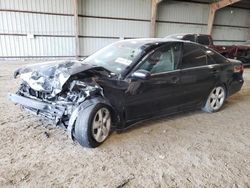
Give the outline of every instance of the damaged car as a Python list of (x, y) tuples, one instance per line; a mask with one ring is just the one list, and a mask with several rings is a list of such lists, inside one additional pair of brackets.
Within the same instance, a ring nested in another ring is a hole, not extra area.
[(97, 147), (106, 140), (112, 131), (121, 131), (140, 121), (200, 108), (207, 112), (216, 112), (222, 108), (226, 98), (240, 90), (243, 84), (243, 64), (237, 60), (227, 59), (210, 48), (192, 42), (170, 39), (131, 39), (116, 42), (98, 51), (82, 61), (72, 60), (64, 60), (25, 66), (15, 71), (14, 77), (20, 77), (22, 81), (18, 90), (15, 94), (9, 94), (9, 98), (15, 103), (34, 114), (52, 120), (57, 125), (62, 125), (67, 131), (70, 137), (86, 147)]

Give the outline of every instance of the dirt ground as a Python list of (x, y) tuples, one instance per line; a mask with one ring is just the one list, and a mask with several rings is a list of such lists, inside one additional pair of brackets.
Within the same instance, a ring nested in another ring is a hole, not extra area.
[(250, 187), (250, 69), (245, 69), (245, 83), (241, 91), (227, 100), (223, 110), (217, 113), (209, 114), (199, 111), (182, 114), (143, 123), (136, 127), (121, 134), (113, 133), (110, 137), (101, 147), (94, 149), (86, 149), (71, 141), (63, 129), (51, 125), (34, 117), (13, 104), (7, 98), (7, 92), (15, 92), (19, 81), (13, 79), (13, 70), (29, 62), (0, 62), (0, 187), (106, 187), (110, 188), (123, 187), (203, 187)]

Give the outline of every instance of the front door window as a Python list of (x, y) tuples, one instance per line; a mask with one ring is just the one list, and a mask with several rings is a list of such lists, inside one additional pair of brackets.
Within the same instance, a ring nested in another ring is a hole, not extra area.
[(180, 43), (176, 43), (174, 44), (173, 44), (161, 47), (147, 57), (141, 64), (138, 68), (139, 69), (147, 70), (148, 71), (152, 74), (156, 74), (161, 73), (172, 71), (177, 69), (181, 52), (181, 45)]

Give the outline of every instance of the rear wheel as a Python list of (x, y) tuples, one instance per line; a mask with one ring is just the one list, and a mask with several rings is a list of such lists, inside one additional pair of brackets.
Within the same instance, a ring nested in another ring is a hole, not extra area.
[(215, 89), (214, 87), (208, 97), (204, 107), (202, 109), (203, 111), (210, 112), (210, 113), (219, 111), (223, 105), (226, 97), (226, 90), (224, 86), (216, 86)]
[(78, 117), (75, 124), (75, 133), (74, 135), (76, 139), (82, 146), (87, 147), (93, 148), (98, 146), (104, 142), (106, 140), (110, 133), (111, 127), (111, 113), (109, 109), (106, 105), (99, 103), (88, 107), (79, 112)]

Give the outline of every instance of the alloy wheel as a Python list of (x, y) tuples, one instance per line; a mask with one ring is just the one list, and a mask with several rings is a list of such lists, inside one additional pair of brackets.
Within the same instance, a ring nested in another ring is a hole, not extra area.
[(111, 125), (111, 118), (109, 110), (107, 108), (103, 107), (104, 108), (99, 109), (96, 113), (93, 120), (92, 125), (92, 135), (95, 140), (100, 143), (104, 141), (108, 136), (110, 131)]
[(220, 109), (224, 102), (225, 98), (225, 89), (223, 87), (219, 86), (219, 87), (214, 88), (210, 94), (209, 99), (209, 103), (210, 107), (214, 110), (216, 110)]

